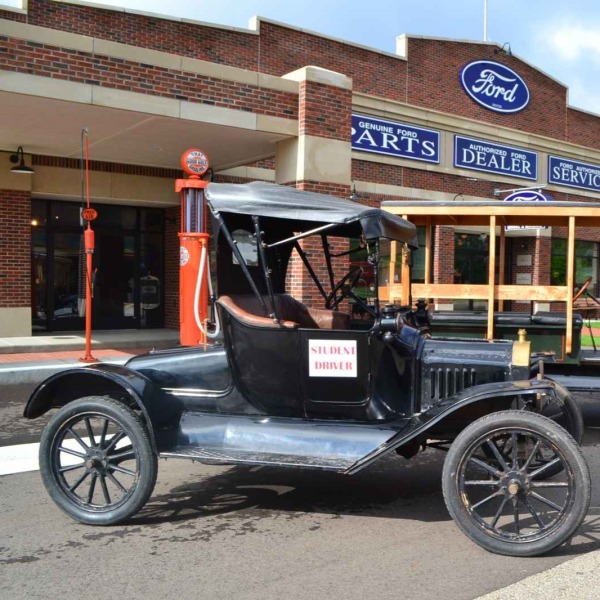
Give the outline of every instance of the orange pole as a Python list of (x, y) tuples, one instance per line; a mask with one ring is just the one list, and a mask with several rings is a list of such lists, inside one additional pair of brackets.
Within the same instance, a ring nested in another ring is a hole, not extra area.
[[(86, 309), (85, 320), (85, 355), (79, 360), (82, 362), (97, 362), (97, 360), (92, 354), (91, 347), (92, 325), (92, 280), (93, 258), (95, 247), (95, 237), (94, 232), (91, 227), (91, 220), (88, 220), (87, 228), (84, 232), (84, 245), (86, 256), (86, 300), (85, 305)], [(84, 130), (85, 175), (86, 177), (86, 194), (87, 208), (90, 209), (90, 193), (89, 170), (89, 148), (88, 143), (87, 130)]]

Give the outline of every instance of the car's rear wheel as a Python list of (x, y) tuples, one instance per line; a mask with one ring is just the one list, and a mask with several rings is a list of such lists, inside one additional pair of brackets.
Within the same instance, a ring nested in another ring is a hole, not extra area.
[[(488, 551), (513, 556), (535, 556), (549, 552), (569, 539), (581, 524), (589, 506), (591, 490), (589, 471), (580, 448), (565, 430), (549, 419), (540, 415), (521, 411), (504, 411), (481, 418), (464, 429), (450, 447), (444, 466), (442, 484), (446, 505), (452, 517), (465, 534)], [(545, 478), (546, 473), (556, 467), (558, 472), (551, 478)], [(546, 460), (541, 464), (537, 463), (541, 451)]]
[(43, 432), (40, 445), (40, 470), (45, 487), (52, 498), (61, 509), (75, 519), (83, 523), (99, 525), (112, 525), (125, 521), (138, 512), (151, 495), (157, 477), (157, 455), (153, 452), (146, 426), (132, 410), (120, 402), (106, 397), (86, 397), (67, 404), (54, 415)]

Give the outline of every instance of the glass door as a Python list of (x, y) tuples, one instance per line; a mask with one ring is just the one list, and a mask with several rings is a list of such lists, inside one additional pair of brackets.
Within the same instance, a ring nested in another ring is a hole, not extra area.
[(50, 295), (49, 302), (50, 312), (49, 316), (52, 322), (52, 329), (58, 331), (84, 329), (85, 306), (83, 301), (85, 286), (85, 256), (82, 244), (82, 233), (76, 233), (54, 232), (51, 236), (50, 261), (51, 285), (49, 289)]
[(93, 321), (96, 327), (106, 329), (137, 328), (138, 325), (134, 299), (135, 281), (135, 267), (136, 261), (135, 252), (136, 244), (134, 235), (123, 235), (117, 232), (110, 232), (98, 230), (95, 235), (96, 241), (96, 248), (94, 258), (95, 271), (94, 276)]

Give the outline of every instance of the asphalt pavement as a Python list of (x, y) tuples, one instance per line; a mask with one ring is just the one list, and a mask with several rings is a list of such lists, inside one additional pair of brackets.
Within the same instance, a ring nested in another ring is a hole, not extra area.
[[(586, 523), (578, 535), (591, 540), (588, 551), (568, 559), (561, 563), (483, 596), (479, 596), (480, 600), (544, 599), (551, 598), (592, 600), (600, 598), (595, 576), (600, 566), (596, 521), (600, 512), (600, 506), (592, 506)], [(17, 397), (52, 373), (63, 369), (84, 366), (80, 359), (84, 356), (85, 340), (81, 334), (64, 334), (0, 339), (0, 384), (11, 399), (10, 390), (18, 390)], [(132, 356), (154, 348), (162, 348), (177, 345), (178, 332), (171, 330), (96, 332), (93, 337), (92, 354), (99, 362), (123, 363)], [(0, 428), (0, 446), (8, 444), (32, 443), (39, 435), (39, 431), (21, 431), (18, 425), (22, 404), (15, 398), (3, 416)], [(586, 436), (594, 448), (597, 444), (596, 440), (600, 441), (600, 399), (585, 397), (580, 399), (586, 425)], [(600, 456), (591, 458), (598, 463), (591, 465), (592, 477), (600, 476)], [(19, 475), (5, 475), (0, 480)], [(525, 567), (523, 574), (533, 571)], [(523, 560), (524, 565), (535, 559)], [(498, 557), (498, 565), (505, 559)], [(402, 565), (401, 555), (397, 567)], [(599, 504), (595, 497), (592, 503)], [(0, 554), (0, 568), (3, 562)], [(464, 598), (474, 597), (465, 594)]]

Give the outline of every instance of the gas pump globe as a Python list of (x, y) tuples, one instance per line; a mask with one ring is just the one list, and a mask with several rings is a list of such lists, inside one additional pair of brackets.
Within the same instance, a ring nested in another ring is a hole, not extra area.
[(176, 180), (175, 190), (181, 194), (181, 231), (178, 235), (180, 240), (180, 344), (186, 346), (193, 346), (206, 343), (208, 337), (214, 337), (218, 332), (209, 333), (207, 328), (210, 281), (209, 268), (209, 252), (208, 248), (210, 236), (207, 232), (207, 210), (204, 199), (204, 190), (209, 183), (200, 179), (209, 169), (209, 159), (203, 151), (198, 149), (188, 149), (182, 154), (181, 165), (188, 178)]

